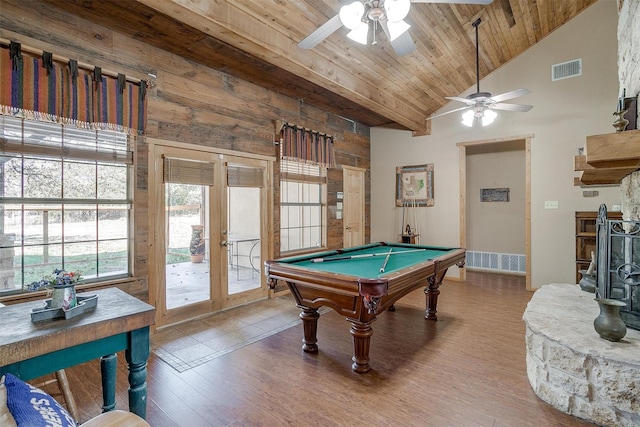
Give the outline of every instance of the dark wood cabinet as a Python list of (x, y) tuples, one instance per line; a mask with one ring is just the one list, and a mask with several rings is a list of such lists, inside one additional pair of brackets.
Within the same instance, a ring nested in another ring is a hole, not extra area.
[[(591, 259), (591, 253), (596, 253), (596, 223), (598, 211), (575, 211), (576, 243), (576, 283), (580, 282), (581, 276), (579, 271), (588, 269)], [(614, 219), (618, 220), (622, 219), (622, 212), (607, 212), (608, 219)]]

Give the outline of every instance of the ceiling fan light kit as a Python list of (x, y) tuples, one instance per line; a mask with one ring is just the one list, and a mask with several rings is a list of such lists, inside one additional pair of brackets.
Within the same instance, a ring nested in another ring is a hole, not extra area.
[(404, 20), (408, 16), (412, 3), (470, 4), (479, 5), (489, 5), (494, 0), (359, 0), (344, 5), (340, 8), (339, 13), (326, 22), (298, 43), (299, 48), (308, 49), (312, 48), (343, 26), (349, 29), (348, 38), (364, 45), (368, 45), (369, 28), (372, 27), (372, 46), (377, 44), (376, 34), (379, 25), (386, 35), (395, 53), (399, 56), (409, 54), (415, 50), (416, 46), (408, 31), (412, 26)]
[(387, 18), (389, 22), (399, 22), (403, 20), (407, 16), (410, 9), (410, 0), (385, 0), (383, 4), (384, 9), (386, 13)]
[(364, 9), (364, 4), (358, 1), (353, 2), (353, 3), (342, 6), (339, 13), (340, 20), (345, 27), (351, 30), (354, 30), (360, 26), (361, 26), (365, 8)]
[(487, 126), (493, 123), (493, 122), (497, 116), (496, 112), (490, 109), (483, 110), (480, 106), (480, 108), (472, 110), (468, 110), (462, 114), (462, 124), (468, 127), (472, 127), (477, 120), (481, 122), (482, 126)]
[(366, 45), (368, 40), (368, 30), (369, 28), (367, 23), (361, 22), (359, 26), (349, 32), (347, 35), (348, 38), (356, 42), (361, 44)]
[(387, 24), (389, 40), (393, 41), (409, 29), (410, 25), (403, 20), (408, 14), (411, 4), (410, 0), (386, 0), (384, 1), (369, 1), (365, 2), (357, 1), (342, 6), (339, 13), (340, 20), (345, 27), (351, 31), (347, 34), (348, 38), (361, 44), (366, 45), (368, 42), (368, 35), (370, 23), (373, 23), (373, 44), (376, 44), (375, 33), (377, 29), (377, 24)]

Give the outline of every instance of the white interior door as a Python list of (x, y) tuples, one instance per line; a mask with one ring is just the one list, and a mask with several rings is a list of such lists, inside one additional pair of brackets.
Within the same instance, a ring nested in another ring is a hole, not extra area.
[(343, 235), (344, 247), (349, 247), (365, 244), (365, 196), (365, 169), (343, 166), (343, 194), (344, 192), (343, 207), (344, 216), (343, 223)]

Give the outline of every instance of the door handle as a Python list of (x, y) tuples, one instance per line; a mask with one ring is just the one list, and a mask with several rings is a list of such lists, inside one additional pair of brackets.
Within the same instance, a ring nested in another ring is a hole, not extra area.
[(226, 240), (222, 240), (224, 241), (221, 241), (220, 245), (224, 247), (228, 246), (228, 242)]
[(350, 226), (346, 226), (345, 228), (346, 230), (350, 230), (352, 228)]

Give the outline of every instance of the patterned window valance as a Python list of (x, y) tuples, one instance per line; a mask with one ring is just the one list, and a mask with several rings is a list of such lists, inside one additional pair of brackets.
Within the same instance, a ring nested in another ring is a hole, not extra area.
[(50, 53), (44, 51), (41, 56), (31, 53), (23, 52), (19, 43), (12, 42), (8, 45), (0, 43), (0, 114), (20, 116), (28, 119), (63, 123), (82, 128), (107, 129), (134, 134), (143, 134), (146, 120), (146, 81), (130, 82), (122, 73), (114, 77), (104, 75), (99, 67), (89, 70), (78, 67), (77, 61), (71, 60), (67, 63), (54, 60)]
[(282, 159), (318, 165), (325, 167), (335, 167), (335, 161), (333, 137), (322, 133), (286, 123), (284, 123), (280, 131), (281, 151)]

